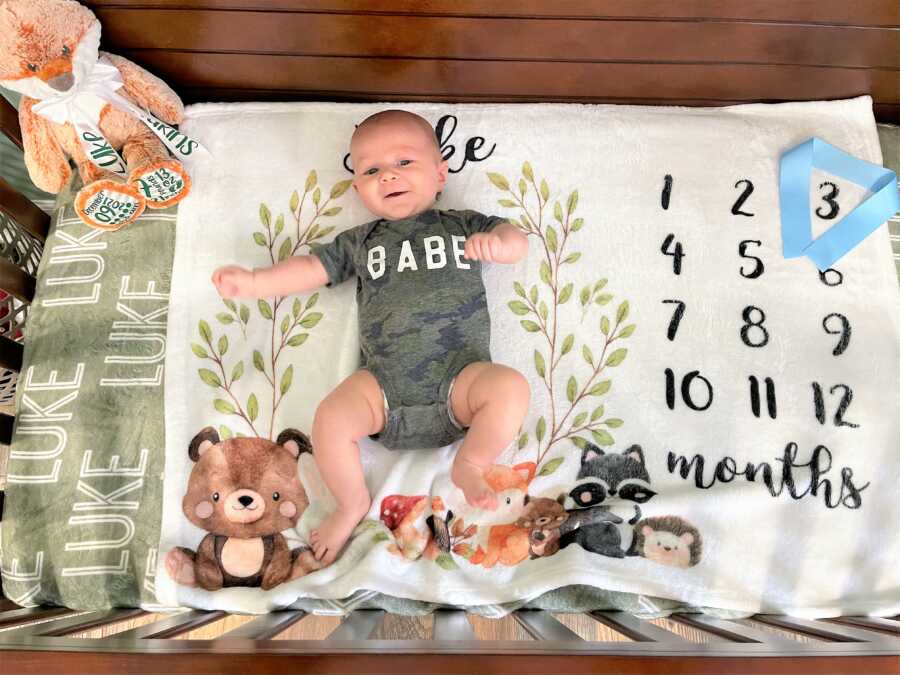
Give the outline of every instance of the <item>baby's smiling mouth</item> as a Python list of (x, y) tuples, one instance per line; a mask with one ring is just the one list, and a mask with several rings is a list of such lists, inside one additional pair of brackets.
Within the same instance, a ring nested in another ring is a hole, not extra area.
[(407, 191), (398, 191), (387, 194), (384, 199), (388, 199), (406, 194)]

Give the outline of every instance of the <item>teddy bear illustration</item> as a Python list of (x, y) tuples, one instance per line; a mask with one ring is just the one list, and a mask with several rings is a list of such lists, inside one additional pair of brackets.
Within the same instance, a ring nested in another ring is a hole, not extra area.
[(164, 208), (186, 197), (191, 183), (180, 162), (169, 157), (166, 145), (179, 157), (187, 157), (198, 145), (172, 126), (183, 120), (183, 103), (165, 83), (129, 60), (99, 50), (100, 24), (93, 12), (73, 0), (0, 0), (0, 85), (22, 94), (19, 113), (27, 168), (36, 187), (57, 194), (71, 178), (70, 157), (74, 162), (84, 184), (76, 197), (75, 208), (84, 223), (102, 229), (116, 229), (136, 219), (146, 207)]
[(564, 507), (566, 495), (562, 494), (555, 500), (547, 498), (532, 498), (526, 495), (525, 502), (525, 509), (515, 526), (529, 531), (529, 550), (531, 559), (552, 555), (559, 550), (560, 528), (570, 516)]
[(183, 547), (172, 548), (167, 554), (166, 567), (170, 576), (178, 583), (211, 591), (237, 586), (258, 587), (268, 590), (282, 583), (305, 575), (321, 567), (309, 548), (289, 549), (282, 531), (295, 527), (308, 505), (308, 499), (298, 477), (297, 462), (301, 453), (312, 451), (308, 436), (294, 429), (281, 431), (275, 443), (266, 439), (239, 437), (221, 441), (214, 427), (206, 427), (195, 436), (189, 445), (188, 456), (195, 462), (182, 503), (183, 512), (191, 522), (207, 532), (196, 551)]
[(700, 560), (702, 553), (702, 538), (698, 529), (679, 516), (666, 516), (645, 518), (635, 524), (633, 540), (627, 556), (640, 556), (657, 563), (665, 565), (684, 568), (696, 565)]

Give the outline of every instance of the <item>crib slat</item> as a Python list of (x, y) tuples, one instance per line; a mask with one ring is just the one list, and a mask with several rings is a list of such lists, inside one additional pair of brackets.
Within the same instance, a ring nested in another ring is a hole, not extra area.
[(683, 614), (679, 613), (669, 617), (670, 619), (726, 639), (732, 642), (747, 643), (778, 644), (796, 644), (795, 640), (772, 633), (768, 633), (732, 621), (720, 619), (703, 614)]
[(371, 634), (384, 618), (386, 613), (382, 610), (355, 610), (325, 639), (330, 641), (335, 640), (367, 640)]
[(893, 635), (900, 636), (900, 623), (896, 620), (872, 617), (852, 616), (848, 616), (829, 620), (829, 622), (834, 621), (841, 624), (850, 624), (870, 630), (888, 633)]
[(20, 226), (43, 243), (46, 238), (50, 223), (50, 217), (28, 199), (0, 177), (0, 211), (6, 214)]
[(0, 288), (16, 298), (26, 303), (31, 303), (34, 296), (36, 284), (36, 279), (11, 261), (4, 257), (0, 257)]
[(268, 640), (273, 638), (305, 617), (308, 613), (298, 610), (280, 611), (261, 616), (224, 634), (216, 639), (241, 639)]
[(2, 336), (0, 336), (0, 367), (17, 372), (21, 370), (23, 355), (23, 345), (19, 343)]
[(465, 611), (459, 610), (439, 610), (434, 613), (433, 636), (432, 640), (458, 640), (473, 641), (478, 639), (468, 619)]
[(171, 617), (127, 631), (113, 635), (105, 639), (131, 639), (135, 640), (148, 639), (162, 639), (176, 637), (225, 617), (227, 613), (223, 611), (206, 611), (192, 610), (185, 612), (179, 613)]
[(862, 630), (821, 621), (809, 620), (792, 617), (776, 615), (755, 615), (754, 620), (832, 641), (841, 642), (877, 642), (882, 641), (883, 637)]
[(630, 614), (620, 611), (590, 611), (589, 616), (633, 640), (639, 642), (657, 642), (661, 643), (680, 642), (687, 642), (686, 639), (674, 633), (661, 628), (647, 621), (639, 619)]
[(97, 611), (79, 615), (68, 619), (30, 626), (20, 629), (36, 636), (55, 637), (61, 637), (110, 625), (146, 614), (143, 609), (118, 609), (106, 611)]
[(0, 628), (7, 628), (40, 620), (44, 620), (52, 618), (61, 618), (75, 613), (77, 611), (62, 607), (34, 607), (28, 608), (16, 609), (0, 613)]
[(15, 417), (4, 413), (0, 413), (0, 444), (7, 445), (11, 445), (13, 429)]
[(513, 612), (513, 617), (532, 638), (536, 640), (577, 641), (582, 641), (581, 637), (559, 621), (548, 612), (539, 610), (521, 610)]

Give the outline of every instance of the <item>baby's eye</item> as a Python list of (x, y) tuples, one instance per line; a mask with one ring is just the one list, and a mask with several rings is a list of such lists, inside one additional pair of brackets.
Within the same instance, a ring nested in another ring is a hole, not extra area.
[(398, 161), (398, 165), (401, 166), (405, 166), (412, 163), (412, 160), (404, 159), (402, 159)]
[(364, 172), (364, 175), (374, 175), (378, 170), (377, 168), (373, 167), (368, 169)]

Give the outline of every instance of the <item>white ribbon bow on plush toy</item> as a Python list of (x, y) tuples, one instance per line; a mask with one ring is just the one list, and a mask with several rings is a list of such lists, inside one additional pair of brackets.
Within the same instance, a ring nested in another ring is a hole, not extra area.
[(107, 60), (98, 56), (99, 49), (100, 27), (98, 23), (86, 33), (73, 57), (73, 86), (62, 93), (40, 80), (32, 80), (22, 93), (41, 101), (32, 107), (32, 111), (58, 124), (72, 123), (89, 158), (97, 166), (124, 178), (128, 176), (127, 165), (99, 130), (100, 111), (108, 103), (129, 112), (148, 127), (178, 159), (184, 161), (199, 152), (206, 152), (202, 145), (116, 93), (124, 84), (118, 69)]

